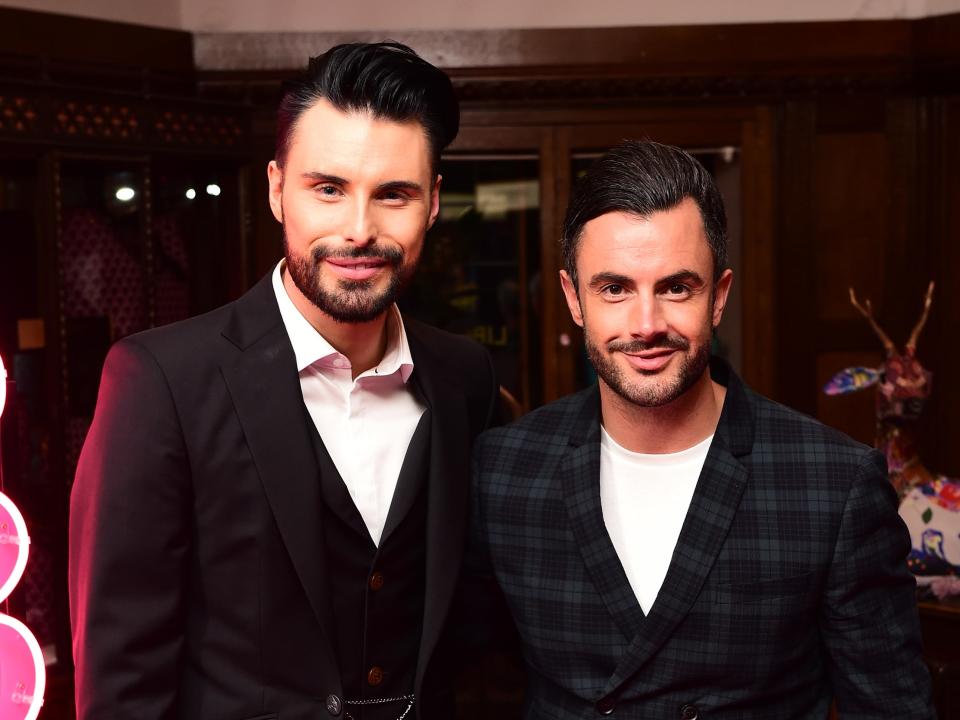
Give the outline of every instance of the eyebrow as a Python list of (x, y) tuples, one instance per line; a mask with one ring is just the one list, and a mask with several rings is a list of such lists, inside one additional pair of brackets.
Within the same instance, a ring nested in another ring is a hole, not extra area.
[(347, 179), (337, 176), (314, 171), (302, 173), (301, 177), (306, 180), (328, 183), (338, 185), (345, 185), (348, 183)]
[[(376, 192), (401, 191), (423, 194), (423, 186), (413, 181), (397, 180), (385, 182), (376, 187)], [(350, 184), (346, 178), (315, 171), (303, 172), (301, 177), (306, 180), (322, 183), (327, 183), (340, 186)]]
[(627, 276), (621, 274), (608, 271), (595, 273), (590, 279), (589, 286), (594, 287), (599, 285), (608, 283), (624, 285), (632, 285), (633, 281)]
[[(594, 287), (604, 284), (612, 283), (631, 287), (634, 283), (631, 277), (610, 271), (605, 271), (594, 274), (590, 279), (589, 286)], [(689, 282), (696, 285), (704, 285), (704, 280), (700, 274), (692, 270), (683, 269), (668, 276), (657, 280), (657, 285), (667, 285), (680, 282)]]
[(664, 285), (668, 285), (680, 282), (689, 282), (696, 285), (703, 285), (704, 281), (700, 274), (692, 270), (684, 269), (679, 271), (659, 280), (657, 284)]
[(391, 181), (378, 185), (376, 189), (379, 192), (394, 191), (405, 191), (413, 193), (422, 194), (423, 192), (423, 187), (418, 183), (410, 181)]

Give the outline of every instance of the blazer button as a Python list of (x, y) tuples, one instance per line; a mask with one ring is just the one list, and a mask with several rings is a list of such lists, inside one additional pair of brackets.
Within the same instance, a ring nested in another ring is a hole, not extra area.
[(373, 572), (369, 579), (368, 585), (371, 590), (375, 592), (381, 590), (384, 584), (384, 577), (382, 573), (378, 572)]
[(383, 680), (384, 677), (382, 668), (378, 666), (372, 666), (368, 672), (367, 679), (369, 685), (374, 687), (379, 685)]
[(610, 697), (606, 697), (601, 699), (596, 703), (595, 708), (598, 713), (605, 716), (613, 714), (616, 704), (614, 698)]
[(342, 709), (342, 701), (336, 694), (327, 695), (326, 702), (326, 708), (329, 714), (333, 716), (340, 716)]
[(692, 704), (684, 704), (680, 709), (680, 716), (681, 720), (698, 720), (699, 716), (699, 710), (697, 706)]

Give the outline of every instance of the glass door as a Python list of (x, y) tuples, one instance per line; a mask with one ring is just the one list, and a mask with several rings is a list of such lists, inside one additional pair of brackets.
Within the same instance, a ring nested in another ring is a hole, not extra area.
[(474, 338), (489, 350), (504, 397), (505, 419), (544, 403), (544, 377), (542, 360), (543, 316), (542, 260), (551, 204), (545, 201), (543, 149), (549, 134), (536, 128), (467, 128), (441, 161), (441, 214), (427, 236), (420, 267), (399, 303), (404, 311), (436, 327)]
[(459, 154), (443, 158), (440, 217), (429, 232), (418, 272), (403, 298), (403, 310), (436, 327), (472, 337), (489, 349), (500, 384), (526, 409), (542, 402), (541, 374), (530, 372), (530, 358), (539, 356), (539, 334), (530, 330), (539, 327), (540, 207), (539, 164), (536, 155), (513, 154)]

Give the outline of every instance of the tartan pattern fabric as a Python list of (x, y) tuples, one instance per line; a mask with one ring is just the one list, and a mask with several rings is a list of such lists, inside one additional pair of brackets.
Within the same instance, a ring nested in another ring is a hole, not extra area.
[(532, 412), (514, 424), (482, 435), (475, 450), (472, 519), (474, 552), (488, 558), (521, 637), (529, 681), (525, 718), (590, 718), (610, 706), (620, 718), (679, 718), (692, 704), (701, 718), (824, 718), (834, 698), (842, 718), (931, 718), (929, 678), (921, 658), (914, 583), (904, 564), (910, 546), (880, 454), (821, 424), (753, 393), (723, 364), (715, 362), (711, 372), (728, 388), (723, 412), (663, 585), (648, 617), (640, 609), (603, 523), (599, 489), (599, 394), (596, 386)]

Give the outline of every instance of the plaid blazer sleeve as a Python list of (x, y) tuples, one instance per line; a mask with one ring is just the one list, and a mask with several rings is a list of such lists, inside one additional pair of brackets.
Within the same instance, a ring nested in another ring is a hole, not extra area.
[(837, 708), (843, 720), (858, 718), (933, 718), (929, 674), (921, 659), (919, 625), (915, 597), (915, 582), (907, 570), (904, 560), (910, 549), (909, 536), (897, 512), (897, 497), (887, 477), (884, 459), (877, 451), (864, 452), (846, 500), (830, 568), (827, 574), (820, 619), (822, 636), (828, 655)]

